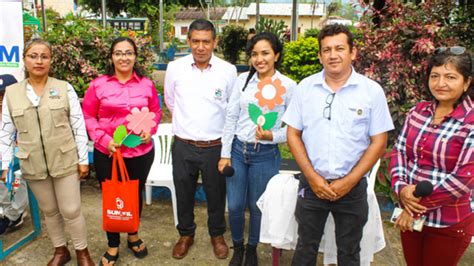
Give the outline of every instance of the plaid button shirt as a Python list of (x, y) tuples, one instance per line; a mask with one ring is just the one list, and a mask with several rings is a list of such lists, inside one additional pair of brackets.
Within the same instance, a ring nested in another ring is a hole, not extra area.
[(474, 188), (474, 117), (473, 102), (471, 98), (467, 97), (455, 109), (452, 113), (443, 119), (441, 123), (437, 125), (433, 124), (433, 119), (436, 106), (435, 102), (423, 102), (418, 104), (409, 113), (399, 137), (394, 146), (390, 163), (393, 189), (398, 195), (405, 186), (418, 183), (425, 180), (430, 181), (433, 185), (434, 189), (432, 194), (421, 199), (420, 204), (428, 208), (425, 225), (433, 227), (446, 227), (457, 223), (471, 215), (471, 192)]

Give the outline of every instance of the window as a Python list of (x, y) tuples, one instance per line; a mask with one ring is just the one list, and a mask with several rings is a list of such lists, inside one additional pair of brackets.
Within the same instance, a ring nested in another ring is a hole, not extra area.
[(182, 26), (181, 29), (181, 35), (187, 35), (188, 31), (188, 27), (186, 26)]

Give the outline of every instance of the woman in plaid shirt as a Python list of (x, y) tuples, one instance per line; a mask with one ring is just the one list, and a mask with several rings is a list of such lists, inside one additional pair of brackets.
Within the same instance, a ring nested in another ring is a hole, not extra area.
[[(427, 71), (427, 84), (434, 99), (429, 102), (420, 102), (409, 112), (402, 130), (394, 146), (391, 162), (392, 187), (399, 197), (403, 210), (395, 224), (400, 227), (405, 259), (408, 265), (456, 265), (469, 245), (474, 231), (474, 216), (470, 205), (471, 199), (471, 192), (474, 188), (474, 129), (473, 90), (473, 57), (466, 48), (458, 46), (438, 48), (429, 63)], [(433, 192), (428, 196), (418, 198), (413, 195), (416, 185), (425, 179), (433, 184)], [(422, 215), (427, 216), (421, 232), (413, 231), (413, 222)]]

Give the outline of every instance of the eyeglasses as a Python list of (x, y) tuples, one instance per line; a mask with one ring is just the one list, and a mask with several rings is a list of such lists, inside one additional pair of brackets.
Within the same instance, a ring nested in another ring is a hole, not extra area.
[(450, 47), (440, 47), (435, 49), (434, 54), (437, 55), (443, 53), (444, 53), (447, 51), (452, 54), (457, 55), (463, 55), (466, 50), (466, 48), (461, 46), (454, 46)]
[(326, 106), (323, 110), (323, 117), (329, 120), (331, 120), (331, 108), (335, 95), (335, 93), (331, 93), (327, 95), (326, 100)]
[(114, 51), (112, 54), (113, 56), (118, 58), (121, 57), (125, 56), (127, 58), (133, 58), (135, 55), (135, 53), (131, 51), (121, 52), (123, 51)]
[(48, 61), (52, 58), (51, 57), (50, 55), (42, 54), (41, 55), (34, 53), (35, 54), (30, 54), (24, 55), (29, 58), (30, 58), (30, 59), (35, 61), (39, 59), (41, 59), (43, 61)]

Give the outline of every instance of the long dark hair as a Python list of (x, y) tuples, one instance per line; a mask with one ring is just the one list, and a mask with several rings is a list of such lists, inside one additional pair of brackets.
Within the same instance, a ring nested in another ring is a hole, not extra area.
[(114, 39), (109, 50), (108, 56), (109, 60), (109, 62), (107, 66), (106, 67), (106, 74), (107, 76), (111, 76), (115, 75), (115, 67), (112, 60), (112, 56), (115, 46), (119, 43), (125, 41), (132, 45), (135, 55), (135, 60), (136, 58), (134, 65), (133, 70), (140, 78), (143, 77), (142, 71), (138, 65), (138, 56), (139, 56), (137, 47), (135, 43), (131, 38), (127, 37), (119, 37), (115, 39)]
[(434, 98), (429, 88), (429, 78), (433, 67), (437, 67), (442, 66), (449, 63), (453, 65), (456, 70), (463, 76), (465, 82), (467, 82), (471, 77), (471, 81), (469, 87), (461, 96), (456, 105), (462, 102), (467, 95), (472, 99), (474, 99), (474, 62), (473, 56), (467, 49), (461, 54), (456, 54), (452, 53), (448, 48), (446, 51), (436, 53), (430, 58), (427, 69), (425, 80), (426, 86), (432, 98)]
[[(275, 69), (278, 69), (281, 63), (283, 55), (283, 45), (279, 39), (276, 35), (270, 32), (260, 32), (252, 37), (247, 43), (246, 50), (246, 54), (249, 59), (251, 57), (252, 51), (257, 42), (262, 41), (260, 40), (265, 40), (269, 42), (275, 55), (279, 54), (278, 60), (275, 63)], [(246, 88), (250, 80), (256, 72), (256, 70), (251, 63), (250, 65), (250, 69), (244, 86), (241, 91), (245, 91)]]

